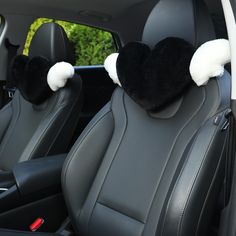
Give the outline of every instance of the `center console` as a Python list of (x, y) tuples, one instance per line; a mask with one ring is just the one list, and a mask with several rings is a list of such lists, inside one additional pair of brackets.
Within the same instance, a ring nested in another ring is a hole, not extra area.
[[(63, 208), (64, 201), (61, 192), (61, 171), (66, 155), (67, 154), (59, 154), (61, 155), (50, 156), (19, 163), (13, 168), (11, 172), (5, 171), (0, 171), (0, 227), (7, 227), (26, 230), (28, 226), (27, 218), (33, 219), (37, 216), (43, 216), (47, 218), (58, 218), (58, 225), (63, 217), (64, 219), (65, 213)], [(57, 215), (53, 216), (51, 212), (53, 208)], [(57, 216), (58, 214), (62, 215), (60, 221)], [(51, 224), (45, 230), (50, 230)], [(15, 222), (11, 222), (13, 218), (16, 219)], [(56, 226), (51, 230), (55, 230)]]

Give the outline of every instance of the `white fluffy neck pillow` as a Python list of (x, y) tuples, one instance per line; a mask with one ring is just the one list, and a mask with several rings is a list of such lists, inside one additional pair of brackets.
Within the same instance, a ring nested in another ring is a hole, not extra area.
[(230, 62), (231, 60), (230, 49), (230, 45), (228, 40), (224, 39), (218, 39), (216, 40), (210, 41), (205, 43), (198, 48), (193, 57), (190, 66), (190, 73), (195, 83), (199, 86), (207, 84), (210, 78), (220, 76), (222, 76), (224, 72), (224, 65)]
[(119, 85), (121, 88), (121, 84), (118, 77), (117, 72), (116, 66), (118, 55), (119, 57), (119, 53), (114, 53), (110, 55), (105, 59), (104, 66), (110, 77), (113, 81), (114, 83)]
[(74, 67), (69, 63), (65, 62), (61, 62), (57, 63), (53, 66), (50, 69), (47, 76), (47, 80), (48, 84), (52, 91), (54, 91), (54, 92), (65, 86), (68, 80), (69, 79), (73, 77), (75, 73)]

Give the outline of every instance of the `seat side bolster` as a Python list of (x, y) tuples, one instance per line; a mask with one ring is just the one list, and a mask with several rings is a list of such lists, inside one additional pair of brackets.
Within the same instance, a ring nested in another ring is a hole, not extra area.
[(102, 160), (106, 151), (112, 136), (114, 127), (114, 122), (112, 113), (110, 107), (110, 103), (108, 103), (92, 120), (87, 127), (80, 136), (72, 149), (68, 155), (65, 162), (62, 173), (62, 186), (66, 202), (68, 207), (69, 213), (75, 219), (79, 214), (85, 200), (88, 194)]
[[(192, 235), (194, 234), (191, 230), (195, 229), (195, 236), (196, 235), (201, 235), (205, 229), (201, 228), (196, 228), (200, 225), (207, 225), (208, 221), (211, 217), (208, 212), (212, 212), (212, 208), (217, 201), (216, 197), (222, 180), (223, 180), (222, 175), (218, 170), (222, 170), (224, 150), (227, 133), (226, 131), (222, 132), (221, 127), (224, 120), (223, 118), (218, 126), (214, 125), (213, 118), (211, 118), (200, 130), (196, 136), (191, 148), (190, 149), (184, 164), (179, 172), (178, 177), (175, 181), (175, 185), (169, 198), (169, 200), (165, 210), (165, 222), (162, 229), (162, 235)], [(199, 224), (202, 218), (205, 220), (205, 224)], [(195, 211), (195, 215), (191, 213)], [(171, 223), (172, 227), (168, 227)]]

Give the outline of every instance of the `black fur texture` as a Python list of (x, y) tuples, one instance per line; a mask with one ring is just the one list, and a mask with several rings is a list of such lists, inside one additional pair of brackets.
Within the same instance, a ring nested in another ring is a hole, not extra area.
[(47, 82), (47, 75), (49, 70), (51, 66), (50, 62), (46, 59), (42, 57), (35, 57), (31, 59), (28, 57), (23, 55), (19, 55), (13, 60), (12, 67), (12, 76), (15, 81), (16, 86), (19, 90), (22, 96), (28, 101), (33, 104), (38, 105), (46, 101), (53, 93), (49, 86)]
[(117, 61), (117, 69), (118, 77), (122, 86), (129, 96), (137, 103), (146, 110), (152, 112), (156, 112), (161, 110), (173, 102), (179, 97), (184, 94), (193, 82), (192, 81), (189, 69), (190, 62), (195, 50), (191, 44), (182, 39), (170, 37), (172, 38), (167, 38), (158, 43), (153, 50), (150, 50), (148, 46), (137, 42), (133, 43), (129, 43), (121, 49)]

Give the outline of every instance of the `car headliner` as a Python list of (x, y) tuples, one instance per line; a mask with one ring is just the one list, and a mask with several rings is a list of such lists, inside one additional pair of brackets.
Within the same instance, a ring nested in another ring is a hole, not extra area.
[[(153, 7), (159, 0), (85, 0), (15, 0), (1, 0), (0, 3), (1, 14), (18, 14), (31, 15), (39, 17), (40, 16), (63, 19), (80, 23), (92, 25), (103, 28), (106, 28), (113, 31), (116, 31), (125, 26), (131, 29), (140, 27), (143, 24)], [(220, 0), (206, 0), (206, 2), (216, 8), (219, 8)]]
[(115, 17), (136, 4), (140, 4), (149, 0), (121, 0), (117, 1), (107, 0), (88, 0), (84, 1), (72, 0), (68, 0), (64, 1), (60, 0), (42, 0), (38, 1), (32, 0), (1, 0), (1, 10), (3, 10), (2, 7), (6, 6), (9, 10), (9, 6), (20, 9), (26, 13), (37, 10), (37, 11), (44, 8), (49, 8), (55, 11), (66, 10), (70, 12), (79, 14), (80, 11), (87, 11), (96, 12), (100, 15), (106, 15), (110, 17)]
[(31, 15), (37, 17), (47, 17), (71, 21), (78, 23), (85, 24), (105, 29), (117, 33), (123, 32), (124, 27), (128, 29), (125, 34), (125, 38), (129, 38), (129, 34), (135, 36), (140, 35), (140, 31), (142, 31), (146, 18), (158, 0), (121, 0), (117, 1), (113, 0), (19, 0), (0, 0), (0, 14), (7, 15), (14, 15), (19, 14), (27, 16)]

